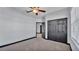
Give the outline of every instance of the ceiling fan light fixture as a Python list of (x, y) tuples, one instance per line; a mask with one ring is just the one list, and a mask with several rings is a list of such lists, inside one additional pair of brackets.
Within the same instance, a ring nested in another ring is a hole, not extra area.
[(38, 10), (33, 10), (33, 13), (38, 13)]
[(29, 7), (33, 10), (27, 11), (28, 13), (31, 12), (32, 12), (37, 15), (40, 13), (38, 12), (44, 12), (45, 13), (47, 11), (39, 9), (39, 7)]

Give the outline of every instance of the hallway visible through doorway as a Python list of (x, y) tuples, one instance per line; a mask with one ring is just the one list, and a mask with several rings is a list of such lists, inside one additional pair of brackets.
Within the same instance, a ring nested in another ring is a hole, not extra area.
[(42, 34), (42, 38), (45, 38), (45, 22), (36, 22), (36, 37), (38, 34)]

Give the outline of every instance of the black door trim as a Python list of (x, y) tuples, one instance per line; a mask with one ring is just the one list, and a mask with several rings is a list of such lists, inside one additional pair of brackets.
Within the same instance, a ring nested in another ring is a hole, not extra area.
[(60, 18), (58, 19), (48, 20), (48, 22), (51, 21), (56, 20), (67, 19), (69, 18)]

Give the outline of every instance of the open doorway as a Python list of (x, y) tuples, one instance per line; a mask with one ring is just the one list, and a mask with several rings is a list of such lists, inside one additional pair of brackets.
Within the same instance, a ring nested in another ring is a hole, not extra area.
[(36, 36), (38, 37), (42, 37), (42, 22), (36, 22)]
[(42, 32), (42, 22), (36, 22), (36, 34), (41, 34)]
[(45, 38), (45, 23), (43, 22), (36, 22), (36, 33), (37, 37), (39, 35), (41, 35), (42, 38)]

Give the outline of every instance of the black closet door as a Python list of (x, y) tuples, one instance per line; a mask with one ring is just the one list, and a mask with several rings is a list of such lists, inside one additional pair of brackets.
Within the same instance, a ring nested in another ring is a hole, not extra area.
[(59, 42), (67, 43), (67, 18), (63, 18), (65, 19), (60, 19), (48, 21), (48, 39)]

